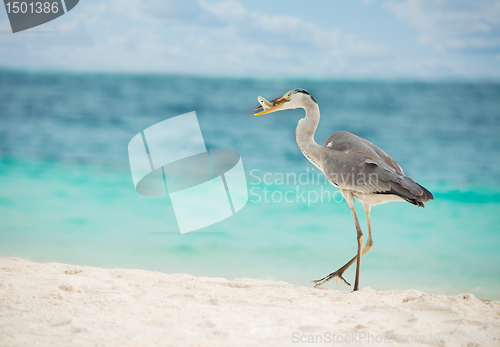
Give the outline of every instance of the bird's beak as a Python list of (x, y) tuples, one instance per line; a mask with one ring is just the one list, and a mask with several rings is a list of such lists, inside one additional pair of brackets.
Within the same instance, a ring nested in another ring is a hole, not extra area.
[[(256, 116), (275, 112), (281, 110), (286, 102), (290, 101), (289, 100), (282, 97), (279, 97), (269, 102), (274, 105), (270, 108), (254, 114)], [(260, 106), (256, 108), (253, 110), (256, 111), (264, 108)]]

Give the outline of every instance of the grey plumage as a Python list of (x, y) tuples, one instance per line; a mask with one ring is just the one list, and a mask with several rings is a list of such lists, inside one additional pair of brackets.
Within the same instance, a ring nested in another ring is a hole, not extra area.
[(345, 189), (366, 194), (379, 194), (396, 195), (413, 204), (421, 207), (433, 197), (432, 193), (405, 175), (403, 169), (384, 151), (372, 143), (360, 137), (345, 131), (339, 131), (330, 136), (322, 147), (320, 153), (325, 175), (332, 184), (341, 189)]

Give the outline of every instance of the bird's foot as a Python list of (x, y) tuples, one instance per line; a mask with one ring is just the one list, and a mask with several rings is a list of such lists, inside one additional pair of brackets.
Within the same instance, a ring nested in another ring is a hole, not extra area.
[(328, 275), (321, 279), (312, 281), (310, 282), (315, 284), (314, 287), (318, 287), (327, 282), (335, 278), (336, 279), (336, 283), (338, 286), (339, 282), (339, 279), (348, 286), (350, 287), (351, 286), (349, 282), (347, 282), (343, 276), (342, 277), (343, 272), (340, 272), (338, 269), (337, 271)]

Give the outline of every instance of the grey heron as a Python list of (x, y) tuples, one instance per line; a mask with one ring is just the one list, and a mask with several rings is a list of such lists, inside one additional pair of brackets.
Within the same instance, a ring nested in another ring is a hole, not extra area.
[[(303, 89), (294, 89), (270, 102), (261, 97), (257, 98), (262, 105), (254, 110), (262, 110), (254, 115), (261, 115), (283, 110), (301, 108), (305, 109), (305, 117), (299, 120), (296, 130), (296, 138), (299, 148), (309, 161), (324, 173), (330, 183), (340, 191), (351, 211), (357, 234), (357, 254), (348, 262), (336, 271), (318, 280), (312, 281), (317, 287), (335, 278), (337, 283), (341, 280), (347, 285), (351, 286), (342, 275), (354, 262), (357, 262), (354, 288), (356, 292), (359, 288), (359, 281), (361, 257), (372, 249), (373, 245), (370, 217), (371, 206), (392, 202), (405, 201), (420, 207), (433, 198), (432, 193), (405, 175), (403, 169), (382, 149), (368, 141), (351, 133), (344, 131), (336, 132), (327, 139), (323, 146), (316, 143), (314, 137), (320, 118), (320, 110), (317, 102), (311, 94)], [(366, 215), (368, 238), (363, 248), (364, 238), (356, 213), (354, 205), (354, 199), (361, 202)]]

